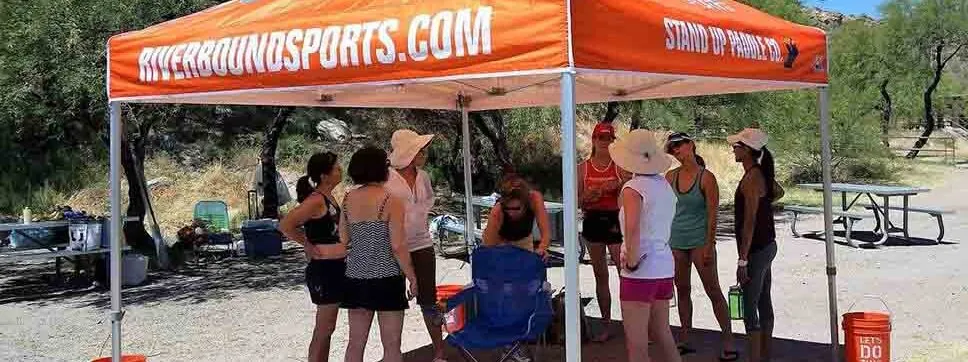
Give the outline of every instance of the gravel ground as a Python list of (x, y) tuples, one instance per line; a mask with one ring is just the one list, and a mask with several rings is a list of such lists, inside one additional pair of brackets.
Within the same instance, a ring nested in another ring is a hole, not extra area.
[[(298, 250), (290, 249), (281, 260), (257, 262), (226, 258), (178, 273), (153, 274), (149, 284), (125, 290), (124, 350), (149, 356), (149, 361), (303, 361), (311, 331), (314, 310), (302, 285), (302, 261)], [(968, 170), (952, 171), (947, 182), (930, 193), (912, 199), (912, 204), (952, 209), (962, 213), (945, 218), (949, 244), (921, 245), (894, 240), (880, 249), (854, 249), (840, 244), (836, 248), (838, 268), (837, 288), (840, 314), (856, 301), (855, 311), (881, 309), (877, 301), (863, 300), (863, 295), (876, 295), (885, 300), (893, 315), (892, 354), (894, 361), (968, 361), (968, 284), (967, 250), (959, 244), (968, 234), (968, 201), (961, 186), (968, 182)], [(0, 361), (88, 361), (96, 356), (110, 354), (110, 324), (106, 319), (110, 301), (105, 291), (59, 289), (49, 286), (40, 275), (51, 273), (51, 263), (0, 265)], [(776, 309), (776, 336), (784, 341), (778, 344), (777, 361), (813, 361), (826, 359), (829, 325), (823, 243), (817, 240), (793, 238), (785, 221), (778, 224), (780, 251), (774, 266), (774, 301)], [(712, 361), (716, 352), (717, 327), (697, 277), (693, 276), (693, 297), (700, 352), (686, 361)], [(410, 361), (429, 361), (426, 334), (417, 309), (407, 311), (403, 347)], [(719, 271), (723, 288), (734, 283), (735, 244), (730, 235), (723, 235), (719, 248)], [(584, 361), (624, 360), (620, 336), (605, 345), (587, 344), (583, 346)], [(439, 260), (438, 283), (462, 284), (468, 280), (469, 268), (458, 260)], [(937, 227), (928, 216), (912, 216), (912, 234), (932, 238)], [(342, 313), (333, 345), (333, 361), (342, 360), (346, 341), (346, 316)], [(377, 329), (373, 327), (365, 360), (378, 361), (382, 356)], [(584, 297), (594, 296), (594, 280), (589, 266), (581, 267), (581, 282)], [(552, 284), (562, 286), (562, 267), (549, 270)], [(820, 218), (809, 218), (802, 229), (821, 228)], [(560, 348), (551, 350), (544, 360), (562, 360)], [(588, 315), (595, 318), (599, 311), (594, 301), (585, 308)], [(612, 292), (617, 296), (617, 277), (612, 276)], [(615, 319), (621, 316), (617, 304), (612, 306)], [(734, 323), (734, 330), (742, 332), (741, 323)], [(672, 309), (673, 324), (679, 324)], [(856, 229), (870, 229), (869, 223)], [(723, 228), (732, 227), (726, 219)]]

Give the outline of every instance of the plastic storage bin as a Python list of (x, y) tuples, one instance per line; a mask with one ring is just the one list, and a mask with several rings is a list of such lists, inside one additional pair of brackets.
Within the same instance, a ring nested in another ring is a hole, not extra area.
[(276, 256), (280, 255), (282, 250), (282, 236), (278, 229), (278, 221), (271, 219), (265, 219), (261, 220), (252, 220), (244, 222), (242, 228), (242, 233), (246, 256), (253, 258)]

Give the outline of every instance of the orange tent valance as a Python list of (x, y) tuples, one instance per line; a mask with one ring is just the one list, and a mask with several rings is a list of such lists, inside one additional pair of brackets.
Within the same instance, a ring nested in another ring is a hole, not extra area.
[(825, 34), (819, 29), (793, 24), (732, 1), (702, 0), (631, 1), (621, 0), (572, 1), (532, 0), (471, 1), (455, 0), (332, 0), (234, 0), (196, 14), (109, 39), (109, 97), (115, 101), (299, 105), (310, 106), (375, 106), (419, 108), (455, 108), (454, 96), (461, 93), (475, 100), (470, 109), (504, 108), (533, 105), (550, 105), (558, 103), (557, 74), (568, 69), (577, 71), (577, 102), (594, 102), (823, 86), (827, 82)]

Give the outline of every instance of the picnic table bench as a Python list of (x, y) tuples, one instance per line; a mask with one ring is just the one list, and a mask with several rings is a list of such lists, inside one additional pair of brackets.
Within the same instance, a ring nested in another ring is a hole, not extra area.
[[(926, 214), (935, 218), (937, 222), (939, 231), (938, 235), (936, 239), (936, 243), (940, 243), (943, 239), (945, 232), (943, 216), (954, 214), (954, 211), (950, 210), (933, 209), (920, 207), (909, 207), (906, 209), (902, 207), (894, 206), (882, 206), (881, 209), (885, 209), (887, 211), (903, 211)], [(880, 231), (882, 227), (879, 212), (877, 212), (878, 207), (874, 205), (864, 205), (865, 209), (875, 211), (874, 213), (876, 224), (875, 231)], [(903, 231), (895, 227), (893, 231)]]
[[(851, 237), (854, 222), (873, 217), (869, 214), (840, 210), (833, 210), (831, 214), (845, 219), (845, 238), (847, 243), (854, 247), (859, 247)], [(784, 206), (784, 210), (793, 212), (793, 218), (791, 222), (791, 230), (794, 236), (802, 238), (804, 234), (797, 231), (797, 222), (799, 214), (823, 214), (823, 208), (797, 205)]]
[[(930, 189), (919, 187), (879, 185), (835, 183), (831, 185), (831, 191), (841, 193), (841, 210), (833, 210), (833, 215), (838, 217), (834, 222), (845, 225), (847, 242), (854, 247), (858, 246), (850, 237), (854, 222), (874, 216), (876, 224), (873, 232), (880, 235), (880, 239), (870, 243), (874, 246), (884, 244), (892, 233), (902, 233), (904, 238), (910, 238), (909, 227), (909, 214), (914, 213), (924, 213), (936, 218), (939, 228), (939, 234), (936, 240), (939, 244), (944, 235), (943, 215), (952, 214), (952, 211), (910, 206), (910, 197), (922, 193), (929, 192)], [(823, 208), (810, 207), (795, 205), (788, 205), (785, 209), (794, 212), (793, 225), (794, 236), (801, 236), (795, 229), (798, 214), (823, 214)], [(862, 205), (870, 214), (859, 213), (851, 210), (860, 198), (866, 196), (870, 204)], [(900, 227), (894, 225), (891, 221), (890, 211), (902, 211), (902, 223)], [(803, 188), (822, 191), (824, 185), (817, 183), (797, 185)], [(902, 198), (901, 206), (891, 205), (891, 198)], [(848, 193), (857, 194), (848, 202)]]

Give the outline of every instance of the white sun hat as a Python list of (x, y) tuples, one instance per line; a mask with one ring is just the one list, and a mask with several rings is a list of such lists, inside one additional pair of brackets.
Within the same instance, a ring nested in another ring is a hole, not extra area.
[(647, 130), (637, 129), (624, 136), (609, 146), (609, 152), (614, 162), (623, 169), (632, 173), (649, 175), (662, 173), (669, 169), (673, 163), (672, 157), (665, 152), (661, 146), (655, 133)]
[(389, 159), (391, 167), (398, 169), (404, 168), (408, 166), (419, 152), (422, 149), (432, 140), (435, 134), (420, 135), (409, 129), (401, 129), (394, 132), (391, 138), (391, 146), (392, 150)]
[(759, 151), (767, 145), (769, 137), (765, 132), (757, 128), (746, 128), (739, 133), (727, 137), (727, 143), (732, 144), (741, 143), (757, 151)]

